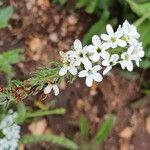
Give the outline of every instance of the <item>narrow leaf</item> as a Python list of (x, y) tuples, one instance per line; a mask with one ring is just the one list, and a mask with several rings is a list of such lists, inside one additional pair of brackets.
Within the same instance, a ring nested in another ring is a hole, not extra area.
[(20, 141), (21, 144), (30, 144), (43, 141), (50, 142), (54, 144), (57, 144), (66, 148), (74, 150), (78, 149), (78, 145), (69, 139), (68, 138), (55, 135), (49, 134), (45, 134), (43, 135), (25, 135)]
[(64, 114), (65, 113), (65, 109), (63, 108), (57, 108), (59, 109), (49, 110), (40, 110), (35, 112), (31, 112), (27, 113), (26, 117), (29, 118), (36, 117), (40, 117), (48, 115), (57, 115)]
[(108, 119), (105, 120), (104, 123), (103, 122), (99, 129), (94, 138), (94, 142), (96, 143), (100, 143), (106, 138), (110, 131), (113, 125), (113, 124), (115, 117), (112, 115), (111, 114), (108, 118)]
[(87, 139), (88, 135), (88, 122), (87, 118), (83, 115), (81, 115), (79, 122), (80, 132), (83, 139)]

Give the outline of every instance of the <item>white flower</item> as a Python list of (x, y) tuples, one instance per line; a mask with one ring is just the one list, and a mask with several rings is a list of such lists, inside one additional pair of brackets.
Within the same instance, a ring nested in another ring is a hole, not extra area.
[(123, 23), (122, 28), (120, 25), (117, 30), (118, 31), (119, 31), (123, 32), (123, 36), (122, 39), (123, 39), (131, 45), (137, 45), (139, 43), (137, 39), (141, 36), (140, 35), (137, 31), (136, 27), (134, 25), (130, 25), (128, 21), (127, 20)]
[(116, 65), (119, 58), (119, 55), (115, 54), (114, 54), (110, 56), (111, 55), (107, 52), (106, 51), (104, 56), (103, 54), (102, 57), (104, 60), (102, 61), (102, 65), (105, 66), (106, 66), (106, 67), (103, 72), (103, 75), (105, 75), (111, 70), (114, 65)]
[(89, 62), (88, 55), (89, 52), (88, 51), (88, 46), (84, 46), (83, 48), (81, 41), (77, 39), (76, 41), (75, 39), (73, 46), (76, 53), (76, 56), (79, 58), (77, 59), (79, 64), (84, 63), (82, 64), (87, 64), (85, 63), (89, 64), (90, 60)]
[(139, 63), (142, 59), (140, 58), (144, 57), (144, 52), (141, 41), (138, 45), (134, 46), (130, 46), (130, 48), (134, 51), (132, 53), (134, 57), (133, 56), (133, 60), (137, 63), (136, 64), (139, 68)]
[(93, 79), (94, 80), (98, 82), (102, 81), (102, 77), (100, 73), (97, 72), (100, 70), (101, 70), (101, 66), (97, 65), (93, 67), (92, 68), (92, 64), (87, 64), (89, 65), (85, 65), (85, 70), (80, 71), (78, 75), (80, 77), (86, 77), (86, 85), (89, 87), (91, 87), (93, 83)]
[(90, 59), (94, 62), (96, 62), (100, 60), (101, 55), (102, 51), (104, 51), (105, 50), (103, 46), (102, 47), (102, 43), (100, 37), (96, 35), (95, 34), (92, 38), (92, 44), (94, 45), (89, 45), (88, 47), (88, 51), (92, 54), (94, 55), (90, 56)]
[(59, 74), (61, 76), (65, 75), (67, 72), (68, 70), (72, 75), (76, 75), (77, 73), (77, 67), (76, 69), (77, 64), (76, 61), (77, 63), (75, 56), (74, 58), (74, 54), (71, 54), (74, 52), (71, 51), (69, 51), (65, 53), (64, 52), (60, 52), (60, 54), (63, 59), (63, 67), (60, 69)]
[(49, 94), (52, 90), (52, 88), (56, 97), (59, 93), (59, 89), (57, 85), (58, 84), (51, 84), (49, 83), (44, 89), (44, 94)]
[(106, 50), (107, 49), (111, 47), (112, 48), (116, 48), (117, 46), (124, 47), (126, 46), (126, 42), (123, 40), (121, 38), (123, 34), (120, 30), (119, 30), (115, 32), (114, 31), (111, 25), (108, 24), (106, 27), (107, 34), (102, 34), (101, 37), (102, 40), (107, 41), (103, 43), (103, 48), (104, 46)]
[(20, 137), (20, 126), (18, 126), (15, 122), (17, 115), (17, 113), (13, 113), (12, 111), (9, 111), (8, 115), (5, 116), (0, 123), (0, 130), (4, 136), (1, 138), (0, 139), (0, 150), (16, 150), (18, 146), (18, 142)]
[(133, 64), (132, 60), (135, 60), (136, 58), (134, 54), (133, 53), (133, 48), (131, 47), (129, 47), (127, 51), (122, 53), (121, 56), (122, 61), (120, 61), (120, 62), (122, 69), (128, 68), (127, 69), (128, 71), (132, 71), (133, 69)]

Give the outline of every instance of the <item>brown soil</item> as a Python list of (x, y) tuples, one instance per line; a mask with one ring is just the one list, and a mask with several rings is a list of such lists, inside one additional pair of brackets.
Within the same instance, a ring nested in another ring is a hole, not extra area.
[[(150, 130), (149, 132), (150, 121), (147, 121), (150, 114), (149, 108), (150, 108), (149, 104), (139, 106), (135, 108), (132, 104), (144, 97), (143, 96), (139, 89), (139, 81), (128, 79), (123, 76), (119, 71), (114, 70), (99, 84), (94, 84), (92, 88), (84, 87), (84, 80), (76, 80), (73, 84), (63, 83), (62, 82), (60, 95), (57, 97), (51, 96), (42, 103), (52, 104), (52, 107), (64, 107), (67, 111), (65, 115), (61, 116), (52, 116), (46, 117), (47, 123), (47, 127), (51, 132), (78, 139), (79, 131), (78, 122), (80, 114), (84, 114), (87, 116), (89, 123), (89, 138), (91, 138), (105, 118), (107, 114), (112, 113), (116, 114), (116, 122), (109, 136), (101, 146), (101, 149), (106, 150), (150, 150)], [(83, 12), (72, 12), (67, 9), (54, 6), (46, 0), (10, 0), (10, 4), (14, 6), (15, 12), (12, 17), (9, 28), (0, 31), (0, 51), (4, 51), (8, 49), (19, 48), (24, 48), (26, 57), (25, 61), (14, 66), (14, 70), (16, 73), (16, 78), (22, 80), (27, 78), (31, 72), (40, 66), (46, 65), (53, 60), (59, 59), (59, 51), (63, 50), (64, 51), (68, 50), (72, 44), (73, 40), (77, 38), (81, 39), (83, 35), (95, 18), (86, 14)], [(19, 149), (34, 150), (59, 150), (63, 148), (43, 142), (39, 144), (28, 145), (25, 147), (23, 146)], [(26, 124), (23, 128), (23, 133), (29, 132)], [(150, 99), (150, 97), (145, 97), (144, 98)]]

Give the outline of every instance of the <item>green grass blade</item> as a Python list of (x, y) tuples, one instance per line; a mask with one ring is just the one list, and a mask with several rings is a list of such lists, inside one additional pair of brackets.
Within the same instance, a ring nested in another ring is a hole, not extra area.
[(30, 144), (43, 141), (50, 142), (54, 144), (56, 144), (69, 149), (76, 150), (78, 149), (78, 145), (69, 139), (68, 138), (55, 135), (49, 134), (45, 134), (43, 135), (26, 135), (23, 137), (22, 138), (20, 141), (21, 144)]
[(88, 122), (87, 118), (83, 115), (82, 114), (79, 121), (80, 133), (81, 135), (84, 140), (86, 140), (88, 136)]
[(109, 118), (105, 120), (100, 127), (94, 138), (94, 142), (98, 144), (99, 143), (100, 143), (106, 138), (109, 133), (111, 128), (112, 128), (115, 117), (112, 115), (111, 115), (108, 117)]
[(65, 109), (63, 108), (57, 108), (59, 109), (49, 110), (40, 110), (35, 112), (31, 112), (27, 113), (26, 117), (28, 118), (39, 117), (45, 116), (48, 115), (57, 115), (64, 114), (65, 113)]

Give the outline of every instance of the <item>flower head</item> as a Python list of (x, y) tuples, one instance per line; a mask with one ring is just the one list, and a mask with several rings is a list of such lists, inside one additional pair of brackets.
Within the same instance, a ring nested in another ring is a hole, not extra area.
[(103, 52), (102, 58), (105, 60), (102, 61), (102, 65), (105, 66), (106, 66), (106, 67), (103, 72), (103, 75), (105, 75), (111, 70), (113, 66), (117, 64), (117, 62), (119, 59), (119, 55), (117, 54), (110, 55), (108, 52), (105, 52), (105, 55)]
[(48, 83), (48, 84), (44, 89), (44, 94), (49, 94), (52, 90), (52, 88), (56, 97), (59, 93), (59, 89), (57, 84), (52, 84)]
[(122, 28), (120, 25), (117, 30), (118, 31), (119, 31), (123, 33), (122, 39), (125, 39), (123, 40), (127, 42), (131, 45), (137, 45), (139, 43), (137, 39), (140, 37), (139, 33), (137, 31), (136, 27), (134, 25), (130, 25), (128, 21), (127, 20), (123, 23)]
[(8, 114), (4, 117), (0, 123), (0, 131), (2, 132), (3, 136), (4, 137), (0, 138), (0, 150), (16, 150), (17, 146), (18, 146), (18, 142), (20, 137), (20, 126), (18, 126), (15, 122), (17, 115), (17, 113), (14, 113), (10, 110)]
[(102, 44), (100, 37), (96, 35), (95, 34), (92, 38), (92, 44), (94, 45), (89, 45), (88, 47), (88, 51), (92, 54), (94, 55), (90, 56), (90, 59), (94, 62), (95, 62), (99, 61), (102, 53), (105, 49)]
[(79, 64), (83, 63), (84, 64), (88, 63), (87, 64), (89, 63), (88, 54), (89, 53), (88, 50), (88, 46), (84, 46), (83, 48), (81, 41), (77, 39), (76, 41), (75, 39), (73, 46), (76, 53), (76, 56), (79, 58), (77, 59)]
[(103, 48), (104, 46), (106, 50), (107, 49), (111, 47), (112, 48), (116, 48), (117, 46), (124, 47), (126, 46), (126, 42), (123, 40), (121, 38), (123, 34), (120, 30), (119, 30), (115, 32), (114, 31), (111, 25), (108, 24), (106, 27), (107, 34), (103, 34), (101, 35), (101, 39), (105, 41), (103, 44)]
[(66, 74), (68, 70), (72, 75), (76, 75), (77, 74), (77, 70), (76, 66), (78, 65), (77, 62), (77, 60), (75, 56), (72, 51), (69, 51), (65, 53), (64, 52), (60, 52), (60, 54), (63, 59), (63, 65), (59, 72), (59, 75), (62, 76)]
[(133, 53), (133, 48), (131, 47), (129, 47), (127, 51), (122, 53), (121, 55), (121, 59), (122, 59), (120, 62), (122, 69), (128, 68), (127, 69), (128, 71), (132, 71), (133, 69), (133, 64), (132, 60), (136, 59), (134, 54)]
[(91, 87), (93, 83), (93, 79), (94, 80), (98, 82), (102, 81), (102, 77), (100, 73), (97, 72), (100, 70), (101, 70), (101, 66), (99, 65), (95, 65), (97, 66), (92, 67), (92, 64), (88, 64), (90, 65), (85, 65), (85, 70), (80, 71), (78, 75), (80, 77), (86, 77), (86, 85), (89, 87)]
[(141, 41), (139, 44), (135, 46), (131, 46), (131, 47), (133, 50), (134, 59), (133, 59), (136, 63), (136, 64), (139, 68), (139, 63), (142, 59), (140, 58), (144, 57), (144, 52)]

